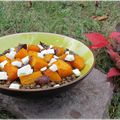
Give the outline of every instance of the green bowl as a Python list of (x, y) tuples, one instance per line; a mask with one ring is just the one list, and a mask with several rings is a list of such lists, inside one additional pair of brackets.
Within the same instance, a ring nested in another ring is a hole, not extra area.
[(62, 85), (59, 87), (42, 89), (23, 89), (18, 89), (20, 90), (6, 88), (0, 87), (0, 92), (10, 95), (17, 96), (22, 96), (33, 95), (33, 96), (37, 94), (38, 95), (43, 95), (41, 94), (48, 95), (48, 93), (56, 93), (57, 91), (61, 91), (68, 88), (69, 87), (74, 85), (83, 79), (92, 69), (94, 65), (94, 60), (95, 62), (94, 56), (92, 52), (86, 45), (79, 41), (69, 37), (62, 35), (52, 33), (36, 32), (31, 32), (29, 33), (21, 33), (9, 35), (5, 36), (0, 38), (0, 53), (1, 53), (5, 50), (9, 48), (17, 46), (19, 43), (34, 44), (38, 44), (40, 41), (45, 43), (49, 45), (51, 44), (53, 45), (57, 45), (62, 47), (67, 48), (73, 51), (77, 54), (83, 57), (85, 61), (85, 66), (83, 70), (81, 72), (81, 76), (69, 83)]

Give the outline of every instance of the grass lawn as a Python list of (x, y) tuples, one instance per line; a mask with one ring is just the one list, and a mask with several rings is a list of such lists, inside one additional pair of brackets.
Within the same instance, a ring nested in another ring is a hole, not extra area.
[[(95, 2), (32, 2), (32, 7), (29, 7), (29, 2), (0, 2), (0, 36), (1, 36), (14, 33), (25, 32), (35, 31), (50, 32), (54, 33), (63, 34), (77, 39), (83, 42), (88, 46), (88, 42), (83, 35), (83, 33), (90, 32), (99, 32), (107, 36), (110, 32), (115, 30), (116, 23), (117, 24), (120, 20), (120, 12), (119, 5), (120, 7), (120, 2), (107, 2), (103, 1), (105, 2), (100, 2), (99, 6), (96, 10), (95, 6)], [(109, 70), (108, 69), (112, 66), (112, 63), (108, 56), (105, 52), (105, 49), (101, 50), (98, 50), (95, 52), (96, 56), (96, 67), (105, 73)], [(111, 118), (120, 118), (120, 92), (118, 92), (114, 95), (112, 103), (110, 107), (110, 114)], [(104, 21), (97, 21), (92, 19), (91, 17), (95, 15), (108, 15), (108, 19)], [(8, 114), (4, 111), (3, 113), (1, 110), (0, 114), (0, 118), (11, 118), (11, 116), (8, 112)]]

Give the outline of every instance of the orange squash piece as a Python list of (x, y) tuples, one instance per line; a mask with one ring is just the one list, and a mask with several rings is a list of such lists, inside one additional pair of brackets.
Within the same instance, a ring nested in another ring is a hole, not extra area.
[(64, 54), (59, 57), (61, 60), (64, 60), (67, 55), (68, 54)]
[(31, 57), (30, 64), (30, 65), (33, 67), (34, 71), (38, 71), (42, 68), (46, 66), (47, 68), (48, 64), (44, 59), (37, 57), (33, 57), (35, 56)]
[(11, 63), (15, 61), (19, 61), (22, 62), (20, 58), (16, 58), (10, 61)]
[(39, 52), (32, 51), (28, 51), (28, 55), (31, 56), (37, 56), (37, 53)]
[(22, 85), (29, 85), (35, 82), (38, 78), (42, 76), (42, 73), (40, 71), (36, 71), (38, 72), (35, 72), (29, 75), (21, 76), (20, 77), (20, 81)]
[(27, 50), (26, 51), (23, 47), (22, 50), (21, 48), (15, 56), (16, 58), (20, 58), (21, 59), (27, 56), (28, 55)]
[(77, 55), (73, 56), (75, 57), (75, 60), (71, 62), (70, 63), (72, 67), (77, 68), (80, 70), (84, 68), (85, 64), (84, 59), (81, 57)]
[[(0, 63), (6, 60), (7, 60), (7, 63), (11, 63), (11, 60), (7, 58), (7, 57), (3, 55), (4, 56), (0, 56)], [(0, 70), (3, 71), (5, 69), (1, 67), (0, 66)]]
[(55, 49), (57, 57), (58, 56), (62, 56), (60, 55), (64, 54), (65, 50), (64, 48), (55, 46), (56, 47), (52, 47)]
[(68, 63), (63, 61), (64, 60), (58, 60), (55, 62), (53, 63), (56, 64), (58, 68), (58, 72), (61, 77), (66, 77), (71, 75), (72, 73), (72, 68)]
[(48, 69), (43, 73), (47, 76), (50, 77), (50, 80), (56, 82), (56, 83), (60, 83), (62, 80), (58, 73), (56, 72), (54, 72), (49, 69)]
[(3, 56), (0, 56), (0, 62), (4, 62), (2, 61), (7, 60), (7, 58), (4, 54)]
[(51, 62), (50, 61), (53, 57), (55, 55), (51, 54), (47, 54), (44, 56), (44, 60), (47, 62)]
[(36, 45), (28, 45), (28, 51), (32, 51), (39, 52), (40, 50), (40, 48)]
[(13, 66), (9, 63), (8, 63), (4, 66), (4, 70), (7, 72), (8, 78), (8, 80), (13, 81), (18, 78), (17, 73), (18, 68), (14, 66)]

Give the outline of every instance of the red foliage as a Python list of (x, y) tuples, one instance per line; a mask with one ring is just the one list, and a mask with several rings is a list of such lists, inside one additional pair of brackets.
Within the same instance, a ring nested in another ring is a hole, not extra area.
[(115, 68), (111, 68), (107, 74), (107, 77), (111, 78), (109, 77), (119, 76), (120, 74), (120, 70), (119, 70)]
[(120, 43), (120, 32), (112, 32), (109, 36), (108, 38), (115, 40), (119, 43)]
[(88, 34), (84, 34), (90, 41), (92, 44), (93, 45), (89, 46), (91, 49), (96, 49), (106, 47), (109, 43), (105, 37), (101, 34), (97, 33), (86, 33)]
[(120, 58), (120, 57), (118, 53), (113, 51), (112, 49), (108, 49), (107, 51), (109, 54), (111, 58), (114, 62), (117, 62)]
[[(120, 76), (120, 55), (118, 54), (119, 53), (114, 51), (112, 46), (104, 36), (98, 33), (86, 33), (88, 34), (84, 34), (92, 44), (93, 45), (89, 46), (89, 48), (94, 49), (94, 50), (100, 48), (106, 47), (108, 49), (107, 51), (109, 54), (112, 60), (114, 61), (117, 68), (118, 69), (114, 68), (111, 68), (108, 73), (107, 76), (109, 77)], [(120, 44), (120, 32), (112, 32), (108, 37), (108, 39), (111, 39), (117, 41), (118, 44)]]

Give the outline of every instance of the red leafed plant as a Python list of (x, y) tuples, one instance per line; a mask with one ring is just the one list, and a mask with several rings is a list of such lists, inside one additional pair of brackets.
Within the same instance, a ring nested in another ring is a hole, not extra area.
[(88, 47), (93, 50), (94, 50), (105, 47), (107, 48), (107, 51), (110, 56), (110, 58), (114, 61), (116, 68), (111, 68), (107, 74), (108, 78), (116, 76), (120, 76), (120, 32), (112, 32), (106, 39), (102, 34), (98, 33), (88, 33), (84, 34), (87, 39), (93, 44)]

